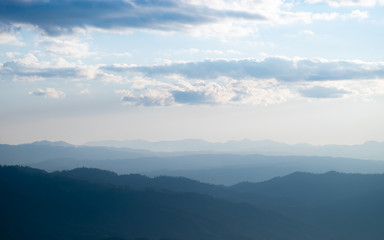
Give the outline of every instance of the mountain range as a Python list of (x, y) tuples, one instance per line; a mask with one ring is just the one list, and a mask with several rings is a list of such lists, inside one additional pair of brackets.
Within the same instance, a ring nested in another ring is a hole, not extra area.
[(381, 239), (384, 234), (384, 209), (382, 203), (384, 199), (384, 174), (349, 174), (334, 172), (315, 174), (300, 172), (258, 183), (244, 182), (229, 186), (208, 184), (181, 177), (161, 177), (151, 178), (137, 174), (121, 175), (105, 170), (84, 168), (48, 173), (44, 171), (27, 167), (3, 166), (0, 170), (0, 180), (1, 202), (0, 207), (1, 239), (118, 239), (122, 240), (209, 239), (234, 239), (249, 240), (257, 239), (282, 240), (286, 239), (339, 240)]
[[(269, 211), (263, 210), (246, 203), (237, 203), (196, 193), (161, 191), (154, 189), (140, 191), (116, 185), (96, 184), (92, 181), (81, 181), (66, 177), (61, 174), (49, 174), (39, 170), (20, 167), (0, 167), (1, 212), (0, 219), (0, 239), (96, 239), (104, 240), (119, 239), (133, 239), (137, 240), (152, 239), (160, 239), (164, 240), (177, 239), (227, 240), (276, 239), (334, 239), (331, 235), (317, 228)], [(87, 172), (92, 175), (92, 171)]]
[(84, 145), (91, 146), (103, 146), (123, 148), (141, 149), (158, 152), (163, 152), (200, 151), (207, 152), (245, 154), (255, 154), (279, 156), (289, 156), (293, 155), (310, 156), (320, 156), (335, 157), (352, 158), (368, 160), (384, 160), (384, 142), (369, 141), (359, 145), (314, 145), (303, 143), (291, 145), (269, 140), (257, 141), (253, 141), (246, 139), (240, 141), (214, 142), (209, 142), (198, 139), (184, 139), (186, 140), (166, 141), (162, 141), (152, 142), (144, 140), (107, 141), (88, 142)]
[(285, 156), (236, 153), (202, 152), (153, 152), (148, 150), (110, 147), (75, 146), (64, 142), (52, 142), (44, 141), (30, 144), (12, 145), (0, 145), (0, 164), (7, 165), (23, 165), (50, 171), (67, 170), (80, 167), (97, 168), (114, 171), (120, 174), (138, 173), (153, 177), (158, 176), (181, 176), (209, 183), (231, 185), (244, 181), (261, 182), (279, 176), (283, 176), (298, 171), (317, 173), (323, 173), (329, 171), (334, 171), (350, 173), (384, 173), (384, 161), (374, 160), (365, 160), (350, 158), (318, 156)]

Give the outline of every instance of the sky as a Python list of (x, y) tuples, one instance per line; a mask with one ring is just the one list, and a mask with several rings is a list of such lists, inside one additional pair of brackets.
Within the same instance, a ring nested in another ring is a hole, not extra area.
[(44, 140), (61, 141), (77, 144), (100, 140), (146, 139), (152, 141), (186, 139), (201, 139), (213, 142), (248, 139), (257, 141), (267, 139), (292, 144), (300, 143), (323, 144), (359, 144), (369, 141), (384, 141), (384, 0), (233, 0), (189, 1), (179, 0), (1, 0), (0, 5), (0, 143), (15, 144)]

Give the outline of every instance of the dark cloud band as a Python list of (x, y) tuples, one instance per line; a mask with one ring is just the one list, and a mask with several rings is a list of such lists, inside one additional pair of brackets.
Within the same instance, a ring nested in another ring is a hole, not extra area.
[(11, 25), (16, 23), (31, 24), (43, 30), (46, 34), (53, 35), (59, 35), (73, 32), (74, 28), (81, 28), (94, 27), (104, 29), (115, 29), (130, 28), (151, 29), (169, 31), (178, 31), (190, 26), (216, 22), (224, 18), (230, 18), (254, 20), (262, 20), (266, 19), (262, 15), (240, 11), (220, 11), (201, 6), (196, 6), (188, 4), (182, 1), (170, 0), (151, 1), (135, 0), (130, 1), (116, 0), (105, 1), (101, 0), (54, 0), (50, 1), (38, 0), (27, 1), (13, 0), (2, 0), (0, 3), (0, 24), (7, 25)]
[(339, 98), (346, 94), (350, 93), (350, 92), (345, 90), (331, 87), (325, 87), (318, 86), (310, 88), (306, 89), (303, 89), (299, 91), (302, 96), (312, 98)]
[(371, 79), (384, 78), (384, 65), (380, 63), (365, 63), (350, 61), (323, 61), (307, 59), (296, 60), (275, 57), (271, 57), (263, 60), (254, 60), (250, 59), (238, 60), (211, 60), (200, 62), (178, 63), (167, 65), (130, 67), (128, 66), (113, 66), (103, 67), (104, 70), (118, 72), (138, 72), (150, 76), (168, 75), (177, 74), (190, 79), (203, 79), (207, 80), (222, 77), (228, 77), (236, 79), (259, 78), (263, 79), (272, 78), (282, 81), (288, 82), (307, 81), (347, 80), (360, 79)]

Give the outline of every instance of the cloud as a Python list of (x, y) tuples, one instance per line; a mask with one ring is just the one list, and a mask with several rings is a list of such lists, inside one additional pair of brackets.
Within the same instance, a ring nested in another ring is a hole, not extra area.
[[(73, 84), (87, 83), (87, 86), (81, 86), (82, 94), (87, 94), (89, 84), (99, 84), (113, 88), (117, 86), (124, 86), (125, 91), (117, 91), (123, 104), (143, 106), (201, 105), (266, 105), (282, 103), (301, 96), (309, 98), (334, 98), (345, 97), (358, 99), (362, 97), (368, 99), (375, 95), (383, 94), (384, 74), (384, 63), (379, 62), (346, 61), (334, 60), (289, 58), (281, 57), (269, 57), (262, 59), (229, 59), (209, 60), (198, 62), (179, 62), (157, 65), (84, 65), (68, 62), (61, 58), (49, 62), (41, 61), (31, 53), (20, 58), (0, 65), (0, 69), (3, 79), (10, 79), (16, 81), (52, 81), (56, 84), (63, 80), (67, 82), (77, 81)], [(58, 96), (46, 89), (38, 89), (30, 94), (49, 97)]]
[(131, 91), (127, 90), (119, 90), (115, 91), (117, 94), (122, 95), (121, 100), (123, 104), (131, 105), (144, 106), (169, 106), (174, 104), (174, 100), (169, 92), (164, 91), (154, 90), (150, 89), (152, 90), (148, 90), (144, 93), (137, 96), (134, 95)]
[(334, 60), (334, 61), (319, 59), (291, 59), (279, 57), (270, 57), (260, 60), (251, 59), (231, 60), (209, 60), (198, 62), (175, 63), (162, 65), (146, 66), (112, 65), (102, 67), (101, 70), (119, 73), (139, 73), (144, 74), (150, 77), (161, 76), (178, 75), (190, 79), (202, 79), (206, 80), (213, 79), (217, 79), (221, 77), (229, 77), (235, 79), (246, 79), (250, 78), (263, 79), (268, 79), (272, 78), (285, 82), (312, 81), (342, 80), (351, 79), (371, 79), (384, 78), (384, 63), (378, 62), (371, 63), (358, 61), (346, 61)]
[(372, 0), (306, 0), (306, 2), (314, 4), (317, 3), (325, 3), (332, 7), (344, 7), (348, 6), (349, 7), (353, 6), (372, 7), (378, 4), (382, 4), (382, 1)]
[(132, 57), (132, 54), (128, 52), (124, 52), (120, 53), (116, 53), (112, 54), (113, 56), (118, 57), (124, 58), (127, 57)]
[(102, 29), (145, 29), (171, 31), (181, 31), (192, 26), (213, 23), (226, 19), (263, 20), (266, 18), (258, 13), (240, 10), (222, 9), (219, 10), (202, 5), (190, 4), (186, 1), (173, 0), (151, 1), (133, 0), (129, 1), (119, 0), (112, 1), (90, 0), (83, 1), (73, 0), (54, 1), (36, 0), (29, 1), (7, 0), (0, 1), (0, 22), (4, 23), (19, 24), (29, 24), (37, 27), (49, 35), (53, 36), (72, 33), (78, 29), (84, 29), (90, 27)]
[(312, 31), (310, 30), (304, 30), (300, 32), (302, 33), (300, 34), (312, 36), (316, 34)]
[(42, 41), (39, 44), (44, 47), (49, 54), (57, 56), (65, 57), (80, 58), (89, 56), (89, 50), (88, 52), (89, 47), (87, 43), (82, 43), (78, 41), (74, 40), (68, 40), (52, 39), (53, 38)]
[(203, 93), (205, 92), (191, 91), (173, 91), (172, 94), (174, 99), (176, 103), (187, 104), (202, 104), (210, 102), (210, 99)]
[(351, 14), (350, 15), (351, 18), (361, 19), (359, 20), (365, 19), (369, 17), (369, 13), (367, 11), (353, 10)]
[[(19, 38), (17, 34), (18, 28), (11, 25), (7, 22), (2, 22), (1, 18), (1, 14), (0, 16), (0, 44), (9, 44), (19, 46), (23, 46), (24, 44)], [(1, 2), (0, 4), (1, 6)]]
[(328, 87), (317, 86), (306, 89), (302, 89), (299, 91), (302, 96), (310, 98), (338, 98), (342, 97), (346, 94), (349, 94), (350, 92), (343, 89), (333, 88), (335, 87)]
[(19, 52), (7, 52), (6, 51), (5, 56), (9, 58), (14, 58), (21, 55), (21, 53)]
[(369, 18), (369, 13), (366, 11), (354, 10), (349, 13), (329, 12), (318, 13), (304, 12), (289, 12), (285, 13), (286, 15), (286, 23), (298, 22), (299, 21), (303, 22), (307, 24), (313, 23), (313, 21), (330, 21), (341, 20), (356, 19), (361, 20)]
[(174, 83), (165, 85), (157, 85), (140, 89), (133, 88), (121, 90), (116, 90), (115, 93), (121, 96), (121, 100), (123, 104), (146, 106), (161, 106), (184, 105), (237, 105), (241, 104), (254, 105), (267, 105), (279, 103), (286, 101), (294, 96), (291, 91), (274, 80), (262, 80), (258, 81), (250, 80), (224, 80), (215, 82), (197, 81), (190, 81), (180, 80)]
[[(31, 25), (40, 30), (45, 34), (51, 36), (57, 36), (69, 34), (89, 29), (96, 29), (110, 31), (129, 31), (136, 30), (174, 32), (185, 32), (197, 37), (201, 36), (216, 37), (246, 36), (257, 33), (259, 24), (289, 24), (298, 22), (311, 23), (315, 21), (329, 21), (337, 19), (344, 19), (357, 18), (362, 19), (367, 17), (367, 12), (354, 12), (350, 14), (343, 14), (336, 12), (328, 13), (291, 11), (287, 4), (280, 0), (238, 0), (234, 1), (222, 0), (209, 1), (197, 0), (190, 1), (186, 0), (162, 0), (158, 1), (128, 0), (114, 0), (110, 1), (94, 0), (68, 0), (58, 1), (36, 0), (25, 1), (15, 0), (2, 0), (0, 4), (0, 24), (9, 28), (16, 28), (15, 26)], [(306, 3), (314, 3), (325, 2), (332, 6), (370, 6), (377, 1), (357, 1), (351, 0), (347, 1), (325, 0), (307, 0)]]
[(33, 91), (29, 92), (30, 95), (41, 96), (45, 97), (46, 98), (53, 98), (57, 99), (66, 97), (65, 96), (65, 93), (61, 91), (57, 90), (53, 88), (46, 88), (45, 90), (40, 88)]
[(317, 13), (312, 15), (312, 19), (315, 20), (331, 21), (341, 17), (343, 16), (341, 14), (336, 12), (331, 12), (333, 13)]
[(90, 79), (95, 79), (102, 78), (105, 76), (98, 71), (97, 67), (89, 65), (82, 65), (74, 63), (67, 62), (65, 59), (61, 58), (52, 59), (51, 61), (40, 61), (35, 55), (31, 54), (26, 54), (23, 58), (17, 59), (10, 61), (5, 62), (0, 69), (0, 73), (2, 74), (4, 79), (8, 78), (17, 81), (34, 81), (38, 80), (61, 79), (79, 80)]
[(3, 32), (0, 31), (0, 44), (9, 44), (18, 46), (22, 46), (23, 44), (23, 43), (18, 37), (11, 33)]
[(13, 35), (6, 33), (4, 33), (0, 32), (0, 44), (4, 44), (13, 42), (17, 40), (17, 38)]
[(81, 90), (79, 94), (82, 95), (91, 95), (91, 93), (89, 89), (88, 88), (84, 88), (86, 89)]

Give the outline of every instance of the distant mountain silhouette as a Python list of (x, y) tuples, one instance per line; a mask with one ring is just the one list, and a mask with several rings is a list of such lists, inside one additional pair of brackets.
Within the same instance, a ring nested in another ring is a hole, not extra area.
[[(53, 142), (45, 140), (41, 141), (37, 141), (30, 144), (32, 145), (39, 146), (49, 146), (66, 147), (74, 147), (74, 145), (67, 143), (63, 141), (57, 141)], [(24, 145), (30, 145), (28, 144), (21, 144)]]
[(208, 153), (215, 153), (257, 154), (279, 156), (294, 156), (298, 155), (307, 156), (316, 156), (339, 157), (372, 160), (384, 160), (384, 142), (379, 142), (371, 141), (358, 145), (325, 145), (317, 146), (304, 143), (291, 145), (269, 140), (257, 141), (253, 141), (246, 139), (240, 141), (216, 142), (208, 142), (197, 139), (183, 139), (185, 140), (151, 142), (143, 140), (107, 141), (90, 142), (85, 145), (92, 146), (104, 146), (124, 148), (144, 149), (152, 151), (163, 152), (188, 151), (204, 151)]
[(0, 239), (79, 239), (122, 240), (165, 239), (193, 240), (197, 239), (206, 240), (230, 240), (237, 239), (241, 240), (262, 239), (268, 240), (281, 239), (314, 239), (325, 240), (334, 238), (324, 231), (311, 226), (268, 211), (260, 210), (249, 204), (234, 203), (200, 194), (162, 191), (156, 189), (139, 191), (127, 187), (110, 184), (95, 184), (101, 178), (113, 178), (114, 174), (102, 171), (81, 169), (65, 173), (73, 176), (85, 173), (93, 183), (62, 176), (58, 173), (50, 174), (40, 170), (23, 167), (9, 167), (0, 167)]
[(330, 171), (335, 171), (349, 173), (384, 173), (384, 161), (373, 161), (343, 158), (323, 157), (297, 156), (273, 156), (251, 155), (219, 154), (196, 155), (180, 156), (168, 159), (178, 160), (179, 164), (184, 162), (188, 163), (193, 162), (197, 163), (202, 162), (205, 164), (201, 167), (172, 169), (152, 171), (147, 172), (143, 170), (143, 173), (149, 176), (159, 176), (163, 175), (172, 176), (182, 176), (209, 183), (231, 185), (244, 181), (258, 182), (267, 180), (279, 176), (284, 176), (299, 171), (315, 173), (324, 173)]
[(318, 173), (323, 173), (329, 171), (335, 171), (351, 173), (384, 173), (384, 161), (373, 161), (345, 158), (302, 156), (267, 156), (255, 154), (248, 155), (244, 154), (220, 153), (195, 153), (188, 152), (162, 153), (122, 148), (79, 146), (75, 146), (61, 142), (51, 142), (43, 141), (30, 144), (14, 145), (0, 145), (0, 164), (9, 165), (24, 165), (49, 171), (66, 170), (83, 167), (104, 169), (113, 171), (121, 174), (138, 173), (153, 177), (165, 175), (170, 176), (181, 176), (205, 182), (216, 184), (232, 185), (244, 181), (251, 181), (255, 182), (268, 180), (274, 177), (287, 175), (294, 172), (299, 171)]
[(148, 151), (128, 149), (120, 149), (105, 147), (98, 147), (76, 146), (63, 142), (54, 142), (42, 141), (29, 144), (13, 145), (0, 144), (0, 164), (6, 164), (10, 165), (19, 164), (25, 165), (29, 164), (33, 164), (44, 161), (58, 159), (72, 159), (80, 161), (89, 160), (125, 159), (143, 157), (152, 156), (156, 155)]

